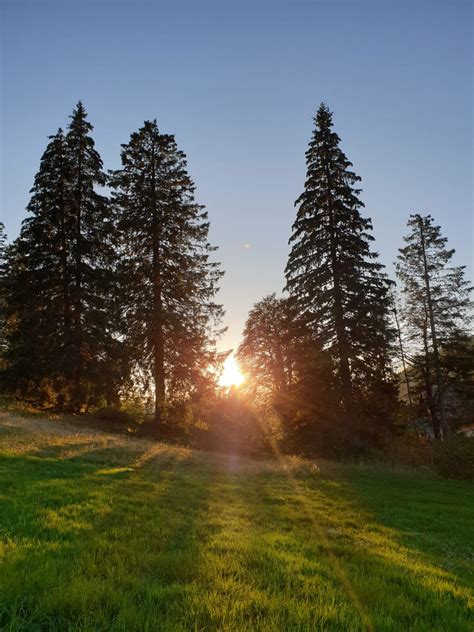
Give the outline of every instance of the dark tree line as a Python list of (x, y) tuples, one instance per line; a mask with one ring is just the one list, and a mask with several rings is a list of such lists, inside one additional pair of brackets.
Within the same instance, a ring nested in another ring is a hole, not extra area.
[(431, 216), (412, 215), (396, 267), (399, 289), (388, 277), (374, 250), (371, 219), (364, 215), (359, 177), (341, 148), (328, 107), (321, 103), (306, 155), (307, 174), (303, 192), (296, 201), (296, 216), (291, 235), (284, 297), (267, 296), (250, 310), (236, 358), (249, 378), (241, 391), (226, 401), (216, 387), (221, 355), (215, 349), (224, 310), (215, 300), (222, 274), (208, 239), (209, 221), (204, 208), (195, 201), (195, 186), (188, 173), (186, 159), (172, 135), (161, 133), (155, 121), (147, 121), (122, 145), (120, 169), (105, 173), (83, 105), (76, 105), (67, 130), (51, 136), (40, 163), (19, 237), (9, 246), (0, 223), (0, 377), (3, 390), (11, 396), (57, 410), (79, 412), (105, 405), (117, 405), (136, 391), (153, 404), (153, 416), (157, 426), (166, 420), (172, 402), (201, 402), (196, 418), (205, 419), (204, 393), (222, 406), (208, 415), (219, 437), (227, 434), (218, 421), (231, 416), (236, 429), (244, 416), (247, 438), (259, 407), (278, 419), (285, 447), (345, 453), (386, 441), (398, 425), (427, 418), (437, 440), (468, 418), (474, 399), (474, 377), (470, 290), (462, 268), (450, 265), (453, 254)]
[(223, 310), (214, 300), (221, 272), (210, 256), (214, 250), (207, 241), (208, 225), (205, 209), (194, 201), (194, 186), (187, 172), (185, 155), (178, 149), (173, 136), (160, 133), (155, 122), (146, 122), (122, 149), (122, 169), (106, 175), (91, 134), (93, 129), (81, 102), (74, 110), (66, 135), (61, 129), (51, 139), (42, 157), (19, 238), (8, 248), (2, 275), (2, 330), (5, 341), (3, 381), (7, 390), (24, 399), (76, 413), (104, 403), (112, 404), (140, 377), (148, 395), (154, 394), (156, 422), (161, 422), (168, 398), (192, 391), (200, 382), (212, 379), (211, 367), (215, 360), (215, 335)]
[[(301, 443), (313, 445), (316, 441), (328, 449), (336, 443), (370, 441), (387, 426), (395, 398), (394, 378), (391, 360), (394, 333), (390, 320), (390, 283), (372, 248), (371, 221), (361, 215), (362, 203), (357, 185), (361, 178), (351, 170), (352, 165), (340, 148), (340, 139), (332, 129), (332, 115), (323, 103), (315, 116), (315, 128), (306, 155), (307, 173), (304, 191), (296, 201), (297, 212), (290, 241), (291, 249), (286, 268), (286, 289), (288, 298), (277, 301), (274, 296), (264, 300), (251, 312), (245, 328), (239, 355), (243, 364), (249, 367), (255, 354), (257, 331), (265, 338), (258, 341), (274, 355), (277, 349), (290, 349), (292, 353), (291, 381), (286, 383), (286, 396), (282, 399), (282, 390), (274, 379), (275, 404), (284, 414), (291, 434), (299, 433)], [(269, 330), (264, 335), (265, 326), (259, 326), (255, 319), (263, 317)], [(281, 346), (277, 330), (286, 332), (285, 344)], [(272, 316), (268, 309), (271, 304), (281, 317)], [(260, 362), (256, 373), (261, 371), (266, 362)], [(298, 324), (297, 331), (284, 323)], [(273, 372), (281, 363), (277, 360), (273, 365)]]
[[(363, 204), (358, 186), (360, 179), (340, 147), (340, 137), (333, 131), (332, 114), (322, 103), (315, 118), (315, 127), (306, 155), (307, 173), (304, 191), (296, 201), (297, 212), (290, 240), (291, 248), (286, 268), (286, 298), (266, 297), (251, 309), (238, 353), (241, 364), (252, 377), (247, 388), (271, 403), (284, 419), (287, 433), (302, 446), (317, 444), (327, 449), (372, 445), (390, 435), (400, 417), (400, 410), (405, 407), (411, 420), (428, 415), (435, 437), (441, 439), (462, 417), (474, 397), (474, 366), (470, 333), (470, 313), (469, 288), (462, 268), (452, 268), (448, 265), (454, 251), (446, 250), (446, 242), (430, 216), (411, 215), (409, 222), (412, 233), (406, 238), (407, 246), (401, 250), (397, 270), (403, 297), (402, 306), (397, 308), (393, 286), (371, 245), (373, 241), (371, 220), (362, 215)], [(400, 396), (400, 381), (406, 385), (406, 396)], [(448, 399), (452, 407), (450, 420), (447, 413)], [(418, 406), (413, 405), (412, 395), (419, 398)]]

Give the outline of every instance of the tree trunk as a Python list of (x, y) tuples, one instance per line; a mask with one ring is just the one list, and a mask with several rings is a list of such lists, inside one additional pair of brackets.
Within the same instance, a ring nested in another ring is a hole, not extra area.
[(64, 334), (67, 344), (70, 344), (71, 340), (71, 310), (69, 286), (69, 279), (67, 255), (67, 246), (65, 222), (64, 193), (63, 183), (61, 180), (60, 211), (60, 233), (61, 255), (61, 269), (63, 312), (63, 318)]
[(344, 316), (342, 294), (339, 271), (339, 264), (337, 256), (336, 237), (336, 228), (332, 200), (331, 179), (329, 169), (326, 165), (326, 178), (328, 189), (327, 199), (330, 222), (330, 252), (334, 291), (334, 313), (335, 327), (339, 357), (339, 366), (344, 408), (348, 422), (355, 421), (349, 417), (355, 414), (355, 409), (352, 385), (352, 380), (349, 359), (348, 345), (344, 322)]
[(154, 361), (155, 403), (155, 413), (154, 418), (157, 429), (162, 425), (165, 400), (165, 378), (164, 355), (163, 313), (162, 290), (160, 240), (160, 220), (156, 196), (155, 146), (153, 140), (152, 151), (152, 174), (151, 174), (153, 225), (153, 262), (152, 266), (153, 282), (153, 339)]
[(425, 324), (423, 331), (423, 338), (425, 361), (424, 376), (426, 399), (425, 401), (432, 427), (434, 435), (437, 440), (441, 440), (441, 428), (437, 413), (433, 393), (433, 387), (431, 377), (431, 365), (429, 355), (429, 349), (427, 335), (427, 325)]
[(448, 431), (444, 408), (444, 392), (442, 379), (441, 375), (440, 360), (434, 316), (428, 268), (426, 254), (425, 237), (422, 218), (419, 216), (419, 223), (423, 262), (424, 278), (427, 297), (427, 304), (430, 327), (431, 339), (433, 350), (433, 356), (436, 379), (438, 400), (440, 409), (441, 433), (441, 440), (445, 437)]
[(279, 332), (273, 325), (272, 338), (270, 343), (273, 348), (273, 354), (274, 358), (273, 363), (273, 380), (276, 387), (280, 392), (286, 392), (288, 388), (287, 377), (285, 371), (285, 361), (282, 349), (281, 337)]
[(83, 167), (82, 163), (83, 155), (83, 151), (82, 142), (79, 145), (79, 153), (78, 176), (76, 194), (76, 238), (75, 261), (75, 287), (74, 314), (74, 336), (75, 356), (74, 379), (74, 403), (75, 412), (80, 412), (83, 403), (82, 380), (82, 283), (82, 198), (83, 176)]
[(342, 387), (344, 402), (344, 407), (347, 414), (354, 413), (354, 401), (348, 351), (348, 346), (344, 323), (343, 313), (342, 298), (338, 278), (334, 273), (334, 300), (335, 326), (338, 344), (340, 376)]
[(400, 351), (403, 369), (405, 381), (407, 389), (407, 393), (409, 404), (411, 407), (413, 403), (412, 401), (411, 390), (406, 367), (405, 357), (401, 335), (396, 306), (393, 310), (396, 325)]
[(157, 324), (154, 343), (154, 371), (155, 393), (155, 423), (158, 429), (163, 420), (163, 413), (165, 401), (164, 359), (164, 349), (163, 336), (161, 331), (161, 327)]

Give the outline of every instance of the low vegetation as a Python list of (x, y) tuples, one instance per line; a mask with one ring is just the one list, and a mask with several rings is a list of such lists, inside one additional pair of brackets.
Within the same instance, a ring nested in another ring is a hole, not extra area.
[(474, 515), (474, 490), (468, 482), (441, 479), (428, 472), (306, 461), (276, 454), (272, 459), (253, 460), (242, 457), (198, 452), (141, 439), (102, 433), (63, 421), (21, 417), (3, 413), (0, 420), (0, 629), (9, 632), (24, 630), (116, 631), (179, 630), (295, 630), (471, 631), (474, 600), (471, 538)]

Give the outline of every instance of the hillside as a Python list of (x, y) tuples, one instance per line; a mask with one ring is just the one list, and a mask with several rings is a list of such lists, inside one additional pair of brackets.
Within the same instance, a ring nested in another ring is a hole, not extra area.
[(254, 461), (235, 456), (204, 453), (87, 429), (59, 420), (23, 418), (1, 413), (0, 422), (0, 630), (141, 631), (154, 630), (347, 630), (420, 631), (472, 630), (474, 487), (469, 483), (440, 479), (433, 475), (371, 467), (316, 463), (276, 455), (274, 459)]

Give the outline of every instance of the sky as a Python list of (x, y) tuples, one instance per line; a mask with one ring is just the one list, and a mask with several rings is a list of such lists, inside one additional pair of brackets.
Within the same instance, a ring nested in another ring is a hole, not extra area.
[(473, 262), (472, 61), (472, 3), (453, 0), (312, 1), (286, 0), (159, 2), (101, 0), (15, 1), (1, 0), (1, 98), (0, 215), (10, 239), (17, 237), (35, 174), (49, 135), (65, 125), (77, 100), (83, 100), (94, 128), (94, 138), (107, 170), (120, 167), (120, 146), (147, 119), (156, 119), (162, 132), (175, 134), (179, 146), (187, 155), (190, 174), (196, 184), (196, 199), (207, 207), (211, 224), (210, 235), (225, 273), (218, 296), (226, 309), (227, 332), (219, 344), (221, 349), (237, 347), (249, 308), (268, 293), (282, 292), (291, 226), (295, 216), (294, 201), (301, 192), (305, 178), (305, 151), (313, 129), (312, 118), (321, 100), (331, 108), (342, 147), (362, 180), (365, 214), (373, 219), (376, 249), (391, 275), (410, 212), (431, 213), (456, 251), (455, 264), (466, 265), (472, 279)]

